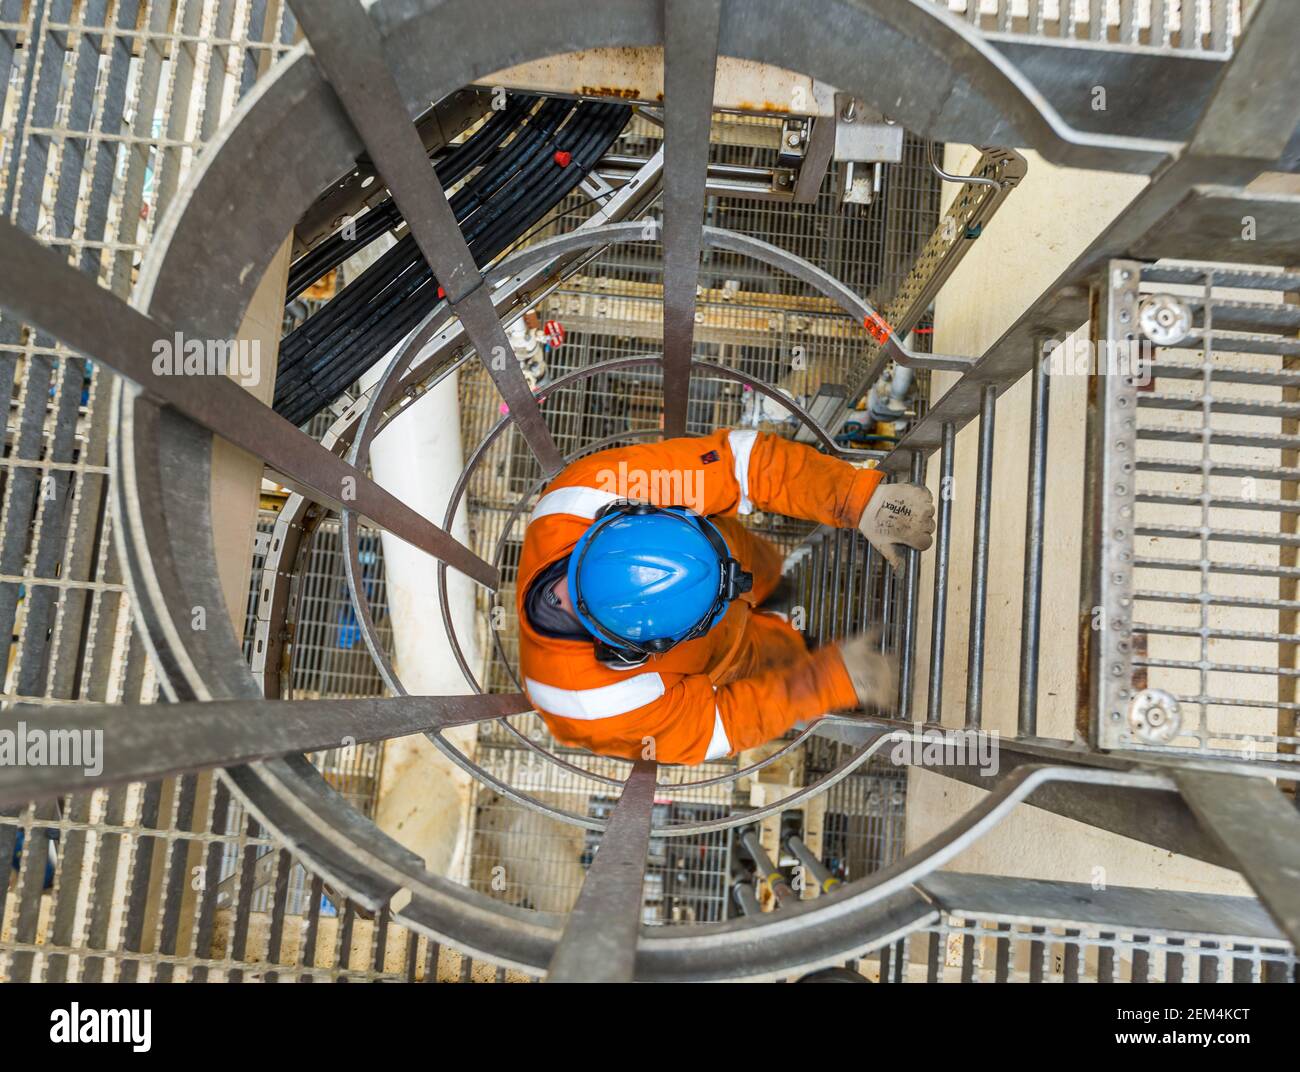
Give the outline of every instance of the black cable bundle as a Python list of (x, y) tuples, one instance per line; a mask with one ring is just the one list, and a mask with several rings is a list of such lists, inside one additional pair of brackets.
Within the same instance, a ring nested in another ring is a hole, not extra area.
[[(538, 97), (512, 98), (507, 108), (493, 116), (477, 134), (435, 166), (443, 186), (451, 186), (477, 167), (479, 172), (451, 197), (451, 205), (477, 265), (486, 265), (559, 203), (604, 155), (630, 119), (632, 109), (627, 105), (547, 99), (532, 112)], [(274, 410), (300, 425), (343, 392), (422, 320), (438, 301), (438, 285), (412, 237), (408, 234), (312, 317), (282, 340)], [(356, 238), (331, 237), (294, 264), (290, 279), (291, 297), (363, 246), (400, 223), (401, 217), (391, 199), (356, 221)], [(556, 153), (569, 153), (568, 163), (561, 166)]]

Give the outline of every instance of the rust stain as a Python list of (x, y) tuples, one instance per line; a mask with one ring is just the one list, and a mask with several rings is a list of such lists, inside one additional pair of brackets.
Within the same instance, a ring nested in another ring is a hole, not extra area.
[(787, 106), (778, 104), (770, 100), (764, 100), (761, 105), (744, 99), (735, 105), (736, 109), (742, 112), (790, 115), (791, 111)]
[(639, 88), (632, 88), (601, 86), (591, 86), (583, 85), (578, 88), (578, 94), (582, 96), (603, 97), (614, 97), (622, 99), (639, 99), (641, 95)]

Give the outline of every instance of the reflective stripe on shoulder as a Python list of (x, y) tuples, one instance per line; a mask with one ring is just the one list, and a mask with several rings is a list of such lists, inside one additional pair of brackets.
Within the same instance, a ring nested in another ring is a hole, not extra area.
[(728, 443), (735, 460), (734, 474), (741, 491), (741, 499), (738, 509), (738, 514), (745, 515), (753, 512), (753, 504), (749, 497), (749, 470), (751, 454), (757, 438), (757, 432), (752, 430), (733, 430), (728, 433)]
[(596, 720), (621, 715), (651, 703), (664, 695), (665, 686), (659, 673), (642, 673), (624, 680), (596, 688), (573, 690), (547, 685), (530, 678), (525, 679), (526, 691), (533, 702), (548, 714), (580, 720)]
[(719, 709), (715, 706), (715, 717), (713, 733), (708, 748), (704, 757), (705, 761), (723, 758), (729, 754), (732, 749), (722, 721)]
[(531, 521), (554, 514), (565, 514), (592, 520), (600, 509), (619, 498), (617, 494), (597, 488), (572, 486), (557, 489), (542, 496), (535, 507), (530, 517)]

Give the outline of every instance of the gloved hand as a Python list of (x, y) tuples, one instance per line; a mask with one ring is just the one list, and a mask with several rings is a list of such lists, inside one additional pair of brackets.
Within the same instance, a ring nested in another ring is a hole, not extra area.
[(874, 707), (886, 711), (894, 709), (897, 693), (897, 671), (894, 657), (881, 652), (879, 629), (874, 628), (840, 643), (839, 651), (856, 693), (859, 704), (864, 707)]
[(933, 498), (928, 488), (913, 484), (880, 484), (863, 511), (857, 527), (871, 545), (875, 547), (897, 572), (903, 568), (903, 548), (908, 547), (923, 551), (931, 546), (935, 529), (935, 512)]

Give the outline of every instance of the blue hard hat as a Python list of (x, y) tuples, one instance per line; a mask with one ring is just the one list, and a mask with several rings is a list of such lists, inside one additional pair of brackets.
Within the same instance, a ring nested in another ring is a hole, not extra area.
[(718, 529), (704, 517), (684, 507), (662, 507), (618, 501), (602, 511), (576, 545), (569, 559), (568, 583), (576, 614), (585, 628), (617, 653), (658, 654), (685, 640), (703, 635), (724, 615), (731, 600), (749, 589), (753, 580), (732, 556)]

